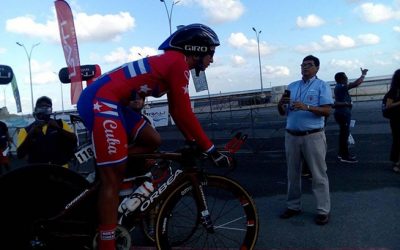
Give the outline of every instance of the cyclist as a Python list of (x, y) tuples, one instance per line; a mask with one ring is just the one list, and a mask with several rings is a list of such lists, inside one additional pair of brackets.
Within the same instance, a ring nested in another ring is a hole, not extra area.
[[(125, 121), (122, 111), (122, 107), (127, 106), (131, 93), (135, 91), (144, 96), (160, 97), (167, 94), (170, 113), (176, 124), (187, 140), (196, 142), (199, 147), (210, 155), (217, 166), (230, 166), (230, 159), (217, 151), (215, 147), (202, 128), (191, 108), (188, 90), (188, 85), (191, 69), (195, 69), (196, 74), (206, 69), (213, 60), (215, 49), (220, 43), (217, 35), (212, 29), (202, 24), (190, 24), (179, 29), (166, 39), (158, 48), (165, 52), (160, 55), (148, 57), (135, 61), (127, 63), (101, 76), (83, 91), (77, 105), (79, 113), (92, 135), (99, 177), (101, 181), (98, 203), (99, 223), (99, 249), (115, 249), (115, 230), (117, 222), (118, 195), (119, 187), (125, 170), (128, 153), (150, 152), (158, 147), (148, 148), (133, 147), (128, 149), (128, 140), (125, 130)], [(157, 142), (155, 138), (155, 131), (138, 113), (138, 118), (133, 128), (137, 138)]]

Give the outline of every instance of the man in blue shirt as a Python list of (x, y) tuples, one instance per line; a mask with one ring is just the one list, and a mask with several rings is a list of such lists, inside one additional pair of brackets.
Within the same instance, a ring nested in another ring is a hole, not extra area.
[(310, 55), (304, 58), (301, 67), (302, 79), (291, 83), (287, 88), (290, 92), (282, 96), (278, 104), (278, 110), (281, 115), (287, 115), (286, 131), (285, 138), (285, 145), (287, 165), (288, 188), (287, 201), (287, 209), (279, 216), (283, 219), (288, 219), (301, 213), (301, 176), (302, 162), (305, 162), (309, 167), (312, 174), (312, 190), (317, 202), (315, 223), (319, 225), (324, 225), (329, 222), (330, 206), (329, 181), (327, 174), (327, 166), (325, 160), (327, 149), (326, 139), (324, 129), (324, 117), (329, 116), (333, 102), (330, 86), (322, 80), (318, 79), (316, 75), (319, 69), (320, 63), (317, 57)]
[(362, 83), (367, 73), (368, 69), (364, 69), (360, 68), (362, 74), (357, 80), (353, 82), (348, 84), (348, 78), (344, 72), (339, 72), (335, 74), (336, 85), (334, 90), (335, 98), (334, 109), (335, 107), (334, 115), (335, 119), (339, 126), (340, 131), (339, 134), (339, 147), (338, 158), (341, 162), (352, 163), (356, 163), (358, 162), (354, 156), (350, 155), (348, 144), (348, 138), (350, 134), (350, 125), (351, 117), (352, 101), (349, 90), (358, 86)]

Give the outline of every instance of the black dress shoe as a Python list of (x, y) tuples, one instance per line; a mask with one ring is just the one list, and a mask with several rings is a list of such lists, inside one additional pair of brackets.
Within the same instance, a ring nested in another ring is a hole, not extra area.
[(287, 219), (300, 214), (301, 212), (301, 210), (286, 209), (280, 216), (281, 219)]
[(318, 225), (324, 225), (328, 223), (329, 221), (329, 214), (319, 214), (317, 215), (316, 215), (315, 219), (315, 223)]

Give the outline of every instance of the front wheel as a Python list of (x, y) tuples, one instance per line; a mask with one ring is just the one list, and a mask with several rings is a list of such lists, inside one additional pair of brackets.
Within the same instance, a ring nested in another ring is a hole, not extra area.
[(242, 186), (236, 182), (226, 177), (214, 175), (206, 175), (202, 181), (205, 198), (213, 225), (213, 230), (208, 230), (200, 223), (200, 212), (197, 207), (191, 184), (188, 180), (176, 189), (167, 197), (160, 210), (156, 226), (156, 243), (158, 249), (171, 249), (171, 247), (178, 246), (183, 248), (208, 249), (214, 248), (217, 249), (225, 248), (240, 249), (253, 249), (257, 239), (259, 227), (258, 220), (258, 216), (255, 204), (252, 198)]

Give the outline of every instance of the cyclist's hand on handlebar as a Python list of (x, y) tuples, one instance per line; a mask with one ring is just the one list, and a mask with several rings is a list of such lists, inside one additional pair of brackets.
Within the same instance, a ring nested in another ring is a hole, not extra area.
[(230, 168), (233, 166), (233, 162), (231, 158), (215, 149), (210, 152), (209, 153), (210, 156), (214, 164), (218, 167)]

